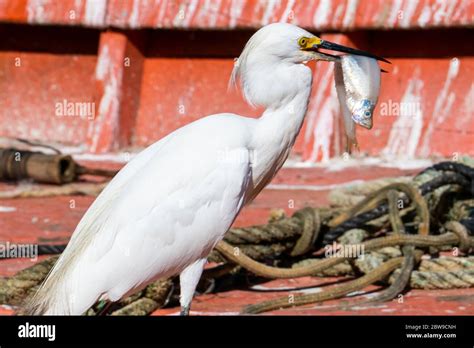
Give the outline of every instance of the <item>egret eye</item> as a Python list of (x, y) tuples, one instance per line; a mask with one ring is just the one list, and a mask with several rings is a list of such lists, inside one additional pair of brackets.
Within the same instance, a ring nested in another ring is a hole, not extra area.
[(365, 114), (365, 116), (369, 117), (371, 114), (369, 111), (366, 111)]
[(303, 37), (299, 39), (298, 42), (299, 46), (303, 48), (305, 48), (307, 44), (309, 39), (307, 37)]

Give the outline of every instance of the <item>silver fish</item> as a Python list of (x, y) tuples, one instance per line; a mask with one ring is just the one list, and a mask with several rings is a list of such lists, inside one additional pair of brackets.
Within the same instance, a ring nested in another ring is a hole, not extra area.
[(347, 96), (344, 83), (342, 67), (341, 63), (336, 61), (335, 66), (335, 85), (339, 102), (341, 109), (343, 120), (344, 127), (347, 139), (346, 148), (346, 152), (350, 152), (352, 145), (357, 146), (356, 130), (355, 123), (352, 119), (352, 115), (347, 105)]
[(351, 143), (357, 145), (355, 130), (355, 123), (367, 129), (371, 129), (373, 125), (373, 112), (378, 99), (380, 88), (380, 75), (381, 71), (376, 59), (355, 55), (343, 55), (335, 64), (335, 78), (336, 88), (343, 115), (346, 134)]

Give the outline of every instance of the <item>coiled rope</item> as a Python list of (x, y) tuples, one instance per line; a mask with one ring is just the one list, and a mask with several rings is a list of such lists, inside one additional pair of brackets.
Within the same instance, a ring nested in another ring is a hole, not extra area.
[[(371, 301), (386, 301), (393, 298), (407, 287), (436, 289), (474, 286), (472, 258), (454, 257), (420, 261), (422, 254), (436, 250), (457, 247), (460, 253), (469, 254), (474, 247), (471, 226), (474, 216), (468, 214), (458, 221), (448, 221), (440, 225), (431, 224), (430, 215), (436, 208), (427, 197), (441, 189), (472, 198), (471, 187), (474, 175), (474, 169), (460, 163), (446, 162), (430, 167), (414, 179), (415, 186), (406, 182), (390, 184), (370, 194), (361, 202), (346, 210), (338, 208), (305, 208), (296, 212), (292, 217), (280, 219), (265, 225), (231, 229), (208, 258), (212, 261), (225, 263), (205, 272), (203, 279), (217, 279), (241, 272), (245, 269), (256, 275), (267, 278), (288, 278), (332, 274), (355, 276), (354, 265), (359, 264), (359, 272), (365, 269), (365, 274), (361, 277), (315, 294), (297, 295), (290, 302), (287, 297), (250, 306), (244, 309), (244, 313), (260, 313), (265, 311), (323, 301), (344, 296), (388, 277), (390, 286)], [(140, 293), (121, 301), (111, 313), (115, 315), (146, 314), (168, 303), (175, 287), (172, 279), (166, 279), (151, 284)], [(56, 258), (51, 258), (23, 271), (8, 279), (0, 279), (0, 303), (21, 304), (25, 297), (32, 293), (54, 263)], [(361, 229), (367, 239), (359, 242), (366, 254), (365, 258), (337, 257), (318, 259), (310, 259), (313, 253), (356, 230)], [(64, 250), (65, 245), (42, 245), (38, 248), (39, 254), (57, 254)], [(104, 313), (103, 303), (97, 303), (88, 314)], [(433, 172), (431, 179), (419, 184), (416, 178)], [(274, 266), (282, 262), (294, 264), (292, 268)], [(384, 231), (385, 235), (374, 237), (373, 231)], [(369, 260), (383, 258), (372, 267)], [(416, 226), (419, 234), (412, 234)], [(367, 230), (368, 222), (372, 226)], [(274, 265), (267, 265), (268, 260)]]

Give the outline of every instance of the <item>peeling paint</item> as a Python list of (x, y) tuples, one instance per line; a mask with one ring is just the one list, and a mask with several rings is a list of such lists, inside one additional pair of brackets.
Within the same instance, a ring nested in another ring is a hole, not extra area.
[(274, 11), (276, 7), (280, 5), (280, 0), (264, 0), (262, 2), (264, 6), (264, 11), (260, 22), (262, 25), (266, 25), (272, 22), (272, 19), (274, 15)]
[(331, 15), (331, 0), (320, 0), (317, 8), (314, 14), (313, 19), (313, 24), (315, 28), (324, 27), (328, 24), (330, 13)]
[(105, 20), (107, 5), (107, 0), (86, 0), (85, 5), (85, 13), (84, 24), (96, 27), (101, 27), (105, 25)]
[(207, 26), (211, 28), (215, 27), (219, 19), (219, 15), (221, 15), (220, 10), (223, 3), (219, 0), (206, 0), (200, 10), (197, 16), (197, 22), (199, 26), (204, 27), (206, 26), (205, 23), (207, 23)]
[[(332, 82), (333, 78), (333, 71), (327, 66), (325, 67), (318, 67), (316, 71), (316, 76), (313, 78), (316, 82), (316, 89), (313, 90), (313, 95), (311, 99), (307, 114), (308, 125), (306, 129), (305, 136), (305, 142), (309, 141), (312, 131), (315, 127), (317, 118), (317, 108), (322, 105), (325, 92)], [(322, 77), (321, 74), (325, 74)]]
[(412, 18), (415, 13), (419, 3), (418, 0), (405, 0), (406, 5), (403, 10), (402, 14), (402, 18), (400, 20), (400, 26), (404, 28), (409, 28), (411, 23), (412, 23)]
[[(389, 138), (386, 147), (382, 150), (382, 154), (386, 156), (394, 156), (408, 158), (414, 158), (420, 138), (423, 127), (422, 94), (424, 83), (419, 78), (420, 71), (417, 69), (414, 74), (415, 76), (409, 80), (407, 87), (403, 96), (400, 101), (400, 112), (391, 128)], [(420, 107), (415, 109), (414, 115), (412, 110), (408, 110), (402, 107), (404, 105), (419, 105)]]
[(437, 126), (445, 121), (449, 115), (457, 94), (450, 90), (453, 80), (457, 77), (460, 66), (460, 60), (456, 58), (455, 59), (451, 59), (445, 82), (438, 95), (435, 99), (436, 101), (434, 106), (432, 122), (431, 120), (426, 131), (421, 149), (421, 155), (426, 156), (430, 155), (430, 145), (433, 133)]
[(243, 9), (245, 4), (243, 0), (232, 0), (230, 6), (230, 19), (229, 24), (230, 28), (235, 28), (237, 25), (237, 23), (242, 14)]
[(356, 17), (356, 13), (358, 4), (358, 0), (348, 0), (348, 1), (345, 13), (342, 24), (342, 27), (347, 28), (352, 27), (355, 21)]
[(166, 11), (168, 3), (168, 0), (158, 0), (159, 10), (155, 27), (163, 27), (163, 23), (165, 15), (166, 15)]
[(140, 4), (141, 0), (133, 0), (132, 10), (128, 18), (128, 26), (131, 28), (136, 28), (138, 27), (140, 22), (139, 21), (140, 17), (139, 16), (140, 8)]
[(402, 9), (403, 0), (394, 0), (392, 3), (391, 10), (388, 18), (386, 23), (388, 27), (394, 27), (397, 22), (397, 20), (399, 16), (399, 14)]
[(2, 206), (0, 206), (0, 213), (7, 213), (14, 212), (18, 209), (16, 207)]
[(340, 19), (341, 16), (344, 10), (344, 5), (340, 4), (339, 4), (333, 14), (333, 19), (331, 25), (334, 29), (335, 28), (339, 27)]
[(184, 21), (186, 14), (186, 8), (187, 8), (186, 4), (180, 4), (177, 12), (176, 13), (174, 18), (173, 19), (173, 26), (178, 27), (184, 27)]
[(50, 19), (49, 18), (48, 13), (44, 7), (51, 4), (51, 0), (28, 0), (26, 9), (27, 11), (27, 19), (28, 23), (40, 23), (38, 24), (48, 23)]
[[(367, 28), (376, 25), (380, 28), (416, 28), (421, 25), (426, 28), (451, 26), (458, 27), (463, 23), (473, 23), (472, 4), (469, 0), (440, 1), (436, 0), (394, 0), (390, 2), (359, 0), (322, 0), (309, 2), (310, 6), (303, 6), (297, 0), (152, 0), (121, 0), (109, 6), (113, 2), (105, 0), (68, 0), (68, 6), (78, 12), (73, 25), (105, 26), (113, 23), (117, 27), (139, 27), (147, 26), (191, 28), (212, 28), (225, 29), (237, 27), (254, 28), (260, 27), (262, 22), (291, 21), (290, 14), (292, 10), (300, 25), (317, 31)], [(402, 122), (401, 118), (379, 121), (372, 132), (360, 131), (363, 145), (361, 149), (375, 155), (382, 147), (386, 154), (412, 156), (447, 155), (438, 143), (453, 134), (460, 134), (455, 143), (449, 141), (449, 152), (457, 145), (462, 153), (471, 151), (467, 142), (472, 131), (474, 88), (467, 78), (473, 67), (469, 51), (462, 58), (463, 65), (455, 77), (445, 73), (456, 70), (446, 57), (431, 53), (431, 47), (421, 46), (416, 54), (424, 71), (419, 80), (423, 81), (423, 119), (412, 124)], [(16, 95), (7, 89), (9, 101), (0, 104), (8, 106), (1, 113), (2, 120), (13, 118), (19, 119), (12, 125), (3, 122), (2, 133), (35, 139), (49, 138), (74, 144), (87, 141), (87, 125), (62, 122), (52, 125), (46, 119), (51, 113), (44, 105), (53, 96), (62, 95), (60, 89), (73, 94), (54, 78), (44, 91), (45, 97), (38, 98), (26, 88)], [(331, 85), (333, 76), (326, 67), (327, 63), (318, 63), (313, 94), (303, 134), (297, 142), (294, 154), (320, 161), (339, 153), (339, 126), (333, 106)], [(105, 46), (97, 58), (91, 55), (87, 58), (77, 56), (70, 59), (91, 59), (90, 65), (78, 64), (63, 69), (83, 71), (72, 76), (77, 80), (91, 79), (86, 92), (75, 94), (84, 99), (92, 97), (97, 89), (104, 93), (96, 100), (100, 110), (114, 110), (113, 100), (121, 90), (121, 80), (111, 81), (109, 69), (118, 69), (116, 63), (106, 61), (109, 47)], [(151, 113), (168, 115), (174, 111), (177, 102), (183, 102), (191, 111), (189, 121), (218, 108), (230, 112), (237, 104), (239, 113), (245, 114), (246, 110), (238, 104), (239, 100), (230, 98), (232, 103), (224, 104), (225, 97), (217, 97), (214, 106), (196, 106), (203, 98), (198, 88), (192, 98), (187, 98), (185, 92), (175, 93), (182, 98), (153, 108)], [(51, 0), (28, 0), (21, 9), (31, 23), (65, 23), (68, 8)], [(411, 81), (411, 68), (404, 57), (395, 55), (393, 69), (384, 88), (388, 88), (391, 93), (384, 93), (383, 98), (391, 97), (392, 90), (401, 101), (416, 97), (416, 86), (412, 86), (410, 95), (407, 80)], [(46, 115), (34, 127), (30, 127), (31, 120), (22, 116), (26, 113)], [(180, 120), (157, 125), (163, 132), (185, 121)], [(153, 140), (152, 136), (139, 133), (136, 139), (144, 139), (139, 147)], [(0, 16), (5, 16), (9, 1), (0, 0)], [(27, 107), (18, 107), (20, 98), (36, 101), (37, 110), (31, 101)], [(228, 72), (224, 66), (209, 71), (219, 76)], [(172, 23), (181, 8), (185, 16), (182, 20)], [(0, 80), (18, 76), (12, 71), (0, 76)], [(367, 139), (374, 139), (376, 148), (366, 147)], [(218, 83), (212, 82), (211, 87), (196, 84), (207, 92)], [(29, 59), (37, 52), (25, 54), (27, 65), (34, 61)], [(181, 60), (169, 66), (180, 70)], [(105, 141), (96, 133), (96, 145)], [(94, 83), (94, 64), (96, 64), (95, 77), (99, 81), (97, 88)], [(58, 60), (61, 66), (69, 64), (69, 60)], [(63, 71), (47, 73), (52, 76), (61, 75)], [(154, 90), (155, 86), (142, 85), (144, 89)], [(3, 63), (11, 61), (11, 57), (5, 55)], [(453, 47), (462, 47), (462, 43), (453, 42)], [(95, 126), (90, 132), (101, 132)], [(36, 77), (43, 85), (46, 80)], [(383, 12), (379, 17), (373, 15)]]
[(420, 27), (426, 27), (429, 22), (431, 18), (432, 12), (431, 7), (430, 5), (426, 5), (422, 10), (417, 22)]
[(104, 45), (102, 48), (101, 54), (98, 58), (96, 67), (95, 76), (97, 80), (102, 80), (104, 79), (109, 67), (111, 63), (111, 57), (110, 59), (109, 49), (108, 45)]
[(118, 135), (119, 115), (121, 92), (122, 76), (123, 72), (122, 69), (116, 68), (116, 65), (122, 65), (122, 61), (118, 62), (114, 61), (111, 55), (109, 44), (103, 44), (98, 58), (95, 75), (97, 80), (103, 82), (103, 92), (99, 102), (96, 119), (91, 123), (88, 131), (91, 141), (90, 148), (93, 153), (99, 151), (99, 142), (102, 136), (102, 132), (105, 128), (112, 133), (110, 138), (115, 144), (118, 140)]
[[(218, 28), (222, 29), (235, 28), (239, 23), (246, 27), (256, 28), (274, 21), (286, 22), (290, 20), (304, 27), (313, 27), (320, 30), (375, 28), (417, 28), (461, 26), (474, 26), (474, 19), (472, 15), (472, 2), (468, 0), (393, 0), (389, 1), (361, 0), (314, 0), (301, 3), (295, 0), (130, 0), (110, 1), (106, 0), (67, 0), (82, 15), (74, 19), (74, 23), (95, 27), (142, 28), (146, 27), (187, 28)], [(25, 10), (27, 23), (56, 24), (72, 23), (67, 17), (67, 6), (59, 6), (52, 0), (27, 0)], [(11, 11), (10, 6), (0, 4), (0, 17)], [(184, 17), (176, 15), (179, 10), (187, 13)], [(2, 0), (8, 4), (16, 0)], [(292, 9), (295, 15), (290, 16)], [(14, 19), (18, 21), (18, 14)], [(198, 15), (194, 16), (195, 11)]]
[[(294, 5), (296, 0), (288, 0), (287, 3), (287, 5), (280, 19), (280, 22), (288, 22), (291, 13), (292, 13)], [(291, 20), (290, 22), (295, 22)]]
[[(447, 14), (446, 10), (449, 3), (448, 1), (443, 1), (437, 0), (436, 4), (438, 8), (434, 11), (433, 16), (433, 22), (436, 26), (443, 22), (444, 19), (446, 18)], [(450, 1), (455, 3), (455, 0)]]
[(325, 101), (320, 110), (322, 117), (320, 118), (315, 130), (314, 137), (315, 141), (313, 149), (313, 154), (312, 158), (315, 162), (319, 151), (321, 154), (321, 162), (326, 162), (331, 157), (330, 149), (332, 142), (332, 135), (334, 132), (335, 122), (339, 114), (339, 104), (334, 86), (332, 86), (330, 96)]
[(448, 7), (446, 10), (445, 17), (443, 22), (446, 24), (449, 24), (450, 20), (450, 18), (452, 18), (457, 5), (457, 1), (455, 0), (451, 1), (449, 1), (447, 5)]
[(470, 89), (466, 95), (460, 111), (460, 115), (456, 118), (455, 127), (460, 130), (471, 129), (472, 132), (472, 128), (464, 128), (469, 126), (469, 122), (474, 122), (474, 83), (471, 83)]

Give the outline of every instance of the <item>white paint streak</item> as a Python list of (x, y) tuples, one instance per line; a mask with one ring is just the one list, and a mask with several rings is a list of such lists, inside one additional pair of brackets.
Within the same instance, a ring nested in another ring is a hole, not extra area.
[(140, 4), (141, 0), (133, 0), (132, 10), (128, 18), (128, 26), (131, 28), (136, 28), (138, 27), (140, 23), (139, 20)]
[(119, 99), (118, 95), (119, 93), (118, 85), (119, 85), (117, 77), (113, 74), (111, 74), (104, 88), (104, 93), (100, 101), (98, 112), (98, 116), (105, 118), (107, 113), (111, 112), (112, 115), (118, 115), (118, 111)]
[(469, 123), (474, 121), (474, 83), (471, 83), (470, 88), (464, 99), (463, 106), (462, 104), (460, 115), (456, 119), (455, 127), (462, 132), (466, 129), (470, 129), (469, 127)]
[(213, 27), (216, 26), (220, 13), (220, 8), (223, 3), (219, 0), (206, 0), (204, 4), (201, 8), (198, 14), (197, 18), (199, 26), (204, 26), (205, 22), (208, 22), (209, 27)]
[(237, 25), (238, 20), (239, 20), (243, 10), (245, 4), (243, 0), (233, 0), (231, 1), (230, 10), (230, 19), (229, 24), (230, 28), (235, 28)]
[(212, 2), (211, 5), (211, 11), (213, 12), (213, 16), (211, 18), (210, 16), (209, 24), (211, 27), (215, 27), (219, 19), (220, 13), (220, 11), (222, 4), (221, 0), (215, 0), (215, 2)]
[(163, 0), (159, 2), (159, 7), (160, 5), (159, 12), (157, 18), (157, 20), (155, 26), (158, 27), (163, 27), (163, 23), (166, 12), (166, 11), (168, 4), (168, 0)]
[(344, 28), (348, 28), (352, 26), (354, 22), (356, 17), (356, 13), (358, 4), (358, 0), (348, 0), (348, 1), (342, 25)]
[(391, 10), (386, 24), (390, 27), (394, 27), (396, 23), (399, 16), (400, 10), (401, 12), (403, 0), (394, 0), (392, 3)]
[[(280, 22), (288, 22), (289, 17), (293, 10), (294, 5), (296, 0), (288, 0), (287, 3), (287, 5), (280, 19)], [(293, 22), (292, 20), (291, 22)], [(293, 18), (294, 20), (294, 17)]]
[(418, 5), (418, 0), (406, 0), (406, 5), (403, 10), (402, 14), (402, 18), (400, 20), (400, 26), (404, 28), (409, 28), (411, 24), (412, 21), (411, 21), (414, 14)]
[[(436, 2), (432, 1), (425, 2), (425, 5), (422, 10), (417, 22), (420, 27), (426, 27), (428, 23), (434, 26), (439, 26), (442, 24), (448, 25), (457, 20), (463, 21), (458, 17), (463, 17), (467, 16), (469, 19), (469, 12), (465, 6), (466, 2), (463, 1), (458, 7), (458, 0), (436, 0)], [(457, 10), (455, 14), (456, 8)]]
[(317, 286), (313, 287), (312, 287), (304, 289), (297, 289), (297, 293), (300, 294), (307, 294), (318, 293), (322, 291), (323, 289), (320, 287), (315, 287)]
[(456, 11), (450, 19), (453, 21), (457, 21), (462, 24), (466, 24), (468, 23), (472, 24), (472, 16), (471, 11), (468, 9), (471, 5), (472, 0), (463, 0), (459, 6), (457, 7)]
[[(191, 24), (191, 22), (198, 6), (198, 4), (199, 0), (190, 0), (186, 3), (184, 3), (180, 4), (180, 8), (179, 8), (178, 12), (173, 20), (173, 25), (176, 27), (181, 27), (188, 28)], [(210, 9), (209, 7), (208, 10)]]
[(187, 10), (185, 14), (185, 17), (183, 22), (183, 26), (186, 27), (186, 28), (190, 26), (192, 19), (197, 8), (198, 2), (200, 0), (191, 0), (188, 5)]
[(433, 17), (433, 21), (435, 25), (439, 25), (446, 17), (447, 13), (446, 11), (449, 4), (449, 1), (441, 0), (437, 0), (437, 7), (438, 7), (434, 12)]
[(344, 7), (341, 3), (340, 6), (339, 4), (333, 14), (332, 26), (333, 28), (337, 28), (339, 24), (339, 21), (344, 9)]
[(186, 5), (185, 3), (181, 3), (177, 12), (172, 22), (174, 27), (181, 27), (183, 26), (183, 22), (185, 18), (186, 9)]
[(426, 157), (430, 155), (430, 147), (433, 133), (436, 127), (441, 124), (444, 123), (450, 114), (451, 109), (456, 97), (456, 93), (449, 91), (453, 80), (456, 78), (459, 72), (460, 64), (460, 60), (455, 58), (456, 59), (451, 59), (450, 64), (445, 82), (436, 99), (433, 111), (433, 118), (429, 124), (424, 138), (421, 150), (421, 155)]
[(77, 14), (80, 13), (80, 12), (82, 8), (83, 0), (74, 0), (74, 6), (73, 4), (74, 11), (76, 15), (76, 20), (78, 19), (77, 16), (78, 18)]
[(366, 294), (366, 292), (362, 291), (354, 291), (349, 293), (345, 296), (349, 297), (353, 297), (354, 296)]
[(269, 24), (272, 20), (274, 15), (275, 8), (279, 5), (280, 5), (280, 0), (265, 0), (262, 2), (266, 5), (261, 19), (261, 25), (265, 25)]
[(95, 73), (95, 78), (98, 80), (102, 80), (104, 79), (109, 67), (111, 63), (110, 55), (109, 53), (109, 49), (107, 45), (106, 45), (102, 48), (100, 56), (98, 58)]
[(331, 0), (320, 0), (320, 1), (316, 10), (313, 17), (313, 24), (315, 28), (320, 28), (324, 27), (328, 25), (329, 17), (331, 13)]
[[(423, 82), (418, 78), (420, 70), (416, 70), (415, 77), (409, 80), (407, 88), (400, 102), (400, 112), (397, 119), (394, 123), (391, 130), (387, 144), (382, 151), (382, 155), (410, 158), (415, 156), (417, 147), (419, 142), (423, 126), (422, 97)], [(416, 109), (401, 107), (405, 105), (419, 105)]]
[(107, 0), (86, 0), (85, 7), (85, 13), (84, 24), (91, 26), (97, 27), (101, 27), (105, 25), (105, 19), (107, 7)]
[(321, 106), (319, 119), (315, 129), (314, 130), (314, 142), (311, 155), (309, 161), (316, 161), (320, 153), (321, 155), (321, 162), (325, 162), (329, 160), (330, 156), (330, 148), (332, 141), (332, 135), (334, 131), (334, 122), (337, 118), (339, 113), (339, 105), (336, 93), (335, 87), (332, 86), (330, 95), (325, 100)]
[[(333, 70), (328, 66), (317, 66), (316, 71), (316, 75), (314, 78), (317, 82), (317, 84), (313, 90), (314, 95), (311, 100), (307, 114), (308, 126), (305, 133), (305, 142), (309, 141), (311, 135), (317, 123), (318, 115), (318, 108), (322, 104), (326, 89), (327, 89), (334, 79), (333, 74)], [(324, 74), (323, 76), (319, 77), (320, 74)]]
[(429, 5), (425, 5), (427, 6), (423, 7), (422, 11), (418, 19), (418, 24), (420, 27), (424, 27), (427, 25), (431, 18), (432, 14), (431, 6)]
[(104, 83), (104, 91), (99, 103), (98, 112), (95, 121), (90, 124), (89, 131), (89, 135), (92, 139), (91, 151), (95, 152), (97, 149), (103, 127), (106, 123), (112, 131), (112, 136), (114, 140), (117, 139), (118, 126), (119, 120), (120, 96), (120, 90), (122, 78), (122, 70), (118, 69), (115, 73), (114, 68), (114, 63), (111, 58), (109, 47), (106, 43), (102, 48), (98, 58), (95, 74), (96, 79)]
[(17, 210), (16, 207), (2, 206), (0, 206), (0, 213), (6, 213), (15, 212)]
[(44, 7), (50, 5), (51, 1), (49, 0), (28, 0), (26, 7), (27, 13), (27, 19), (28, 23), (37, 23), (41, 24), (48, 23), (49, 19), (48, 12)]
[(453, 15), (456, 8), (457, 2), (456, 0), (451, 0), (453, 1), (449, 1), (447, 5), (448, 7), (446, 10), (444, 21), (445, 24), (449, 24), (452, 20), (454, 17)]

